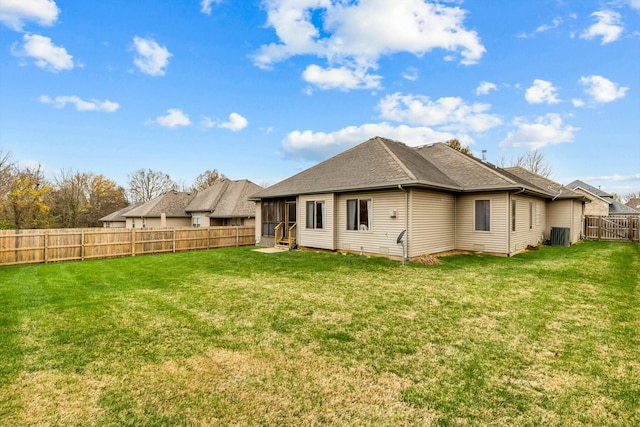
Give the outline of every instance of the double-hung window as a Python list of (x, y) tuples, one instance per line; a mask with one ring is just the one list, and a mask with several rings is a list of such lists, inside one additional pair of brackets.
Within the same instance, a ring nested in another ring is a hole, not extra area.
[(360, 230), (365, 231), (370, 230), (371, 225), (370, 221), (371, 209), (371, 199), (347, 199), (347, 230)]
[(324, 229), (325, 205), (325, 201), (306, 201), (306, 229)]
[(475, 223), (474, 227), (475, 231), (490, 231), (490, 200), (475, 200)]
[(512, 231), (516, 231), (516, 212), (517, 214), (516, 200), (511, 199), (511, 211)]
[(201, 225), (201, 214), (198, 212), (192, 214), (192, 226), (195, 227), (200, 227)]

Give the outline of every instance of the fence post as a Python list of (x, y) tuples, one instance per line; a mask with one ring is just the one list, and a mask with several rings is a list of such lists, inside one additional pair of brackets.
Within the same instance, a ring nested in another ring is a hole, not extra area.
[(50, 232), (46, 231), (44, 233), (44, 263), (47, 263), (48, 261), (48, 243), (49, 233)]
[(176, 230), (177, 229), (173, 228), (172, 235), (172, 252), (175, 253), (176, 251)]
[(131, 256), (135, 256), (135, 228), (132, 228), (131, 231)]
[(234, 227), (236, 228), (236, 248), (239, 247), (239, 230), (238, 226)]
[(81, 260), (84, 261), (85, 251), (85, 236), (84, 229), (82, 229), (81, 232)]

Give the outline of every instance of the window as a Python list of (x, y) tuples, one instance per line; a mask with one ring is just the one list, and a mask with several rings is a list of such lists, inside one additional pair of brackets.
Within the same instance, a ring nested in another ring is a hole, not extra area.
[(261, 204), (262, 232), (262, 236), (275, 236), (275, 228), (279, 222), (284, 221), (284, 200), (263, 200)]
[(516, 200), (511, 200), (511, 217), (512, 227), (512, 231), (516, 231)]
[(532, 229), (533, 227), (533, 202), (529, 202), (529, 229)]
[(325, 201), (306, 201), (306, 229), (324, 229)]
[(349, 199), (347, 202), (347, 230), (360, 230), (365, 231), (369, 230), (371, 225), (370, 223), (371, 199)]
[(536, 213), (535, 212), (536, 218), (536, 225), (539, 226), (541, 222), (541, 211), (540, 202), (536, 201), (535, 205), (535, 209)]
[(475, 231), (490, 231), (490, 200), (475, 200)]
[(192, 216), (192, 226), (195, 227), (200, 227), (201, 225), (201, 218), (200, 213), (193, 213)]

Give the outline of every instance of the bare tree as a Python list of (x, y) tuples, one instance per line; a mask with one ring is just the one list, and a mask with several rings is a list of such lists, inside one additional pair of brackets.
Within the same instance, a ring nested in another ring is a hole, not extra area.
[(53, 198), (54, 199), (52, 213), (57, 220), (59, 226), (65, 228), (74, 228), (86, 226), (86, 216), (89, 210), (89, 204), (90, 182), (94, 178), (93, 174), (89, 173), (74, 172), (70, 170), (61, 172), (60, 177), (55, 179)]
[(216, 169), (212, 170), (208, 170), (204, 172), (197, 176), (191, 188), (192, 191), (200, 191), (211, 186), (217, 181), (226, 179), (227, 178)]
[(128, 175), (128, 194), (132, 203), (145, 202), (169, 191), (177, 190), (177, 184), (167, 174), (149, 169), (140, 169)]
[(513, 157), (510, 161), (506, 161), (503, 157), (500, 162), (501, 167), (515, 166), (520, 167), (529, 171), (548, 178), (552, 176), (553, 172), (551, 167), (544, 157), (544, 155), (536, 149), (521, 155), (514, 160)]

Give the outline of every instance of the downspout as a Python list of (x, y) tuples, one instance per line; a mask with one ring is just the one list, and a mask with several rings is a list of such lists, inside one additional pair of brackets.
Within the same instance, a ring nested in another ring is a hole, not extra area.
[[(407, 190), (403, 188), (401, 184), (399, 184), (398, 187), (400, 190), (404, 192), (405, 196), (405, 230), (407, 230), (405, 234), (405, 252), (408, 257), (409, 254), (409, 232), (408, 228), (409, 224), (409, 199)], [(404, 265), (405, 261), (403, 258), (403, 263)]]
[(511, 204), (512, 204), (511, 200), (512, 196), (523, 193), (525, 190), (524, 186), (523, 188), (522, 188), (518, 191), (513, 193), (509, 193), (509, 197), (507, 209), (508, 209), (508, 213), (507, 217), (509, 218), (507, 238), (507, 245), (508, 243), (507, 252), (507, 256), (510, 257), (512, 256), (511, 249), (511, 243), (512, 223), (513, 219), (512, 217), (513, 213), (511, 209)]

